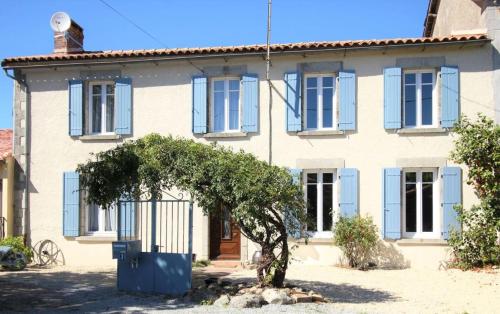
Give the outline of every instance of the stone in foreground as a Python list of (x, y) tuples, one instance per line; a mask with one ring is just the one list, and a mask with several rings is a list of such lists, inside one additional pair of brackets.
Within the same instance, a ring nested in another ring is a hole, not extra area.
[(311, 303), (312, 301), (312, 297), (306, 294), (302, 293), (295, 293), (297, 294), (292, 294), (292, 298), (295, 302), (296, 303)]
[(288, 296), (285, 290), (273, 289), (266, 289), (266, 290), (262, 292), (262, 296), (265, 301), (269, 304), (280, 304), (278, 305), (287, 304), (292, 304), (294, 303), (292, 298)]
[(216, 306), (222, 307), (226, 306), (230, 303), (230, 299), (228, 295), (221, 295), (214, 303), (213, 305)]
[(244, 294), (244, 295), (232, 297), (230, 301), (229, 306), (235, 308), (254, 308), (261, 307), (261, 305), (262, 297), (257, 295), (251, 294)]

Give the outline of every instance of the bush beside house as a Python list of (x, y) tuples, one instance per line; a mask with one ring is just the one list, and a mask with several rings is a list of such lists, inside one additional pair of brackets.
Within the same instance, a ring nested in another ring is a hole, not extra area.
[(500, 126), (485, 116), (480, 114), (477, 121), (473, 122), (464, 116), (455, 126), (454, 130), (458, 136), (455, 142), (455, 147), (451, 155), (455, 162), (465, 164), (468, 168), (468, 184), (473, 185), (476, 194), (480, 200), (480, 204), (473, 206), (469, 209), (465, 209), (461, 206), (456, 207), (458, 218), (462, 225), (462, 230), (456, 230), (452, 231), (449, 242), (454, 254), (453, 265), (465, 269), (493, 264), (500, 265), (500, 245), (499, 241), (500, 225)]

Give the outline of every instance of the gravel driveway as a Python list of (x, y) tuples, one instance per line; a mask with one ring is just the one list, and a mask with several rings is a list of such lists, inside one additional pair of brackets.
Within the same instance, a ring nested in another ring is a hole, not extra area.
[[(365, 272), (333, 267), (296, 265), (290, 269), (287, 277), (289, 281), (317, 291), (334, 300), (333, 304), (299, 304), (287, 306), (265, 306), (258, 310), (235, 311), (231, 308), (231, 313), (273, 313), (277, 312), (310, 313), (485, 313), (500, 313), (500, 272), (463, 272), (455, 270), (441, 271), (407, 269), (403, 270), (373, 270)], [(20, 272), (0, 272), (0, 312), (126, 312), (168, 312), (220, 313), (227, 312), (227, 309), (183, 303), (175, 300), (168, 300), (161, 296), (151, 296), (119, 292), (115, 288), (115, 269), (78, 268), (65, 266), (51, 269), (39, 269), (33, 268)], [(207, 276), (226, 276), (235, 280), (254, 280), (254, 271), (245, 270), (239, 271), (209, 268), (194, 272), (195, 284)]]

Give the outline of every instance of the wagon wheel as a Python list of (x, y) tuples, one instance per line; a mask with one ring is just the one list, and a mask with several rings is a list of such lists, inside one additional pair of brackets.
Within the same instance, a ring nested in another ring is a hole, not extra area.
[(40, 243), (37, 254), (38, 252), (39, 265), (41, 266), (58, 264), (59, 262), (58, 258), (61, 253), (60, 249), (58, 247), (53, 241), (49, 240), (45, 240)]

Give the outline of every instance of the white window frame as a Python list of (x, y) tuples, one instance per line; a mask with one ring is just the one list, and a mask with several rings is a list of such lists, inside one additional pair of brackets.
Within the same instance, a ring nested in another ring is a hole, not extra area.
[[(402, 82), (403, 88), (402, 110), (403, 128), (437, 128), (439, 120), (438, 115), (438, 94), (436, 81), (437, 77), (435, 69), (411, 69), (403, 71), (403, 77)], [(406, 108), (405, 103), (406, 98), (405, 77), (406, 74), (417, 74), (415, 83), (416, 87), (416, 126), (406, 126), (405, 113)], [(433, 99), (432, 104), (432, 125), (422, 125), (422, 82), (421, 78), (423, 73), (432, 73), (432, 77), (433, 81), (432, 86), (432, 95)]]
[[(304, 122), (305, 130), (336, 130), (338, 125), (337, 116), (338, 109), (337, 94), (338, 77), (336, 73), (308, 73), (303, 76), (304, 104)], [(308, 106), (307, 99), (308, 99), (307, 94), (308, 90), (307, 85), (307, 78), (317, 78), (317, 102), (318, 107), (317, 124), (317, 128), (312, 128), (308, 127), (307, 122), (307, 110)], [(333, 77), (332, 110), (332, 127), (323, 128), (323, 80), (318, 78), (322, 78), (324, 77)]]
[[(403, 238), (434, 239), (439, 239), (441, 235), (441, 217), (442, 209), (440, 205), (441, 193), (441, 189), (440, 188), (441, 182), (438, 168), (404, 168), (402, 174), (402, 187), (401, 191), (402, 197), (402, 232)], [(433, 185), (433, 232), (422, 232), (422, 186), (423, 182), (422, 177), (422, 172), (432, 172), (434, 180)], [(406, 232), (406, 172), (416, 172), (417, 204), (416, 205), (417, 210), (416, 217), (417, 221), (416, 232)]]
[[(89, 134), (98, 135), (115, 134), (115, 131), (107, 132), (107, 92), (106, 85), (112, 85), (116, 88), (115, 81), (93, 81), (88, 83), (88, 99), (89, 125), (88, 123)], [(100, 84), (101, 88), (101, 132), (93, 132), (93, 94), (92, 87)], [(116, 120), (116, 99), (114, 99), (114, 106), (113, 119)], [(116, 121), (113, 122), (116, 124)]]
[[(92, 231), (91, 232), (89, 223), (90, 211), (91, 204), (86, 204), (85, 209), (85, 225), (86, 235), (91, 236), (101, 236), (112, 237), (117, 236), (117, 231), (105, 231), (106, 210), (103, 210), (99, 205), (98, 230), (99, 231)], [(115, 208), (116, 212), (115, 219), (115, 225), (117, 229), (118, 227), (118, 220), (117, 222), (118, 217), (117, 208)], [(116, 207), (118, 205), (111, 205)]]
[[(306, 230), (309, 237), (314, 238), (332, 238), (333, 234), (332, 230), (323, 230), (323, 173), (333, 173), (332, 194), (332, 226), (333, 228), (338, 220), (339, 213), (338, 200), (338, 174), (337, 169), (308, 169), (303, 171), (302, 180), (303, 184), (304, 196), (304, 201), (306, 205), (307, 203), (307, 186), (309, 185), (307, 182), (307, 174), (317, 174), (317, 206), (317, 218), (316, 224), (318, 230), (310, 231)], [(307, 215), (307, 206), (306, 206), (305, 210)]]
[[(210, 91), (211, 95), (210, 100), (210, 128), (211, 132), (224, 133), (228, 133), (241, 132), (242, 122), (242, 86), (240, 77), (215, 77), (210, 79)], [(225, 112), (224, 121), (224, 131), (214, 131), (215, 115), (215, 109), (214, 111), (215, 103), (214, 99), (215, 91), (215, 81), (224, 81), (224, 108)], [(237, 80), (239, 83), (238, 113), (238, 128), (233, 130), (229, 129), (229, 80)]]

